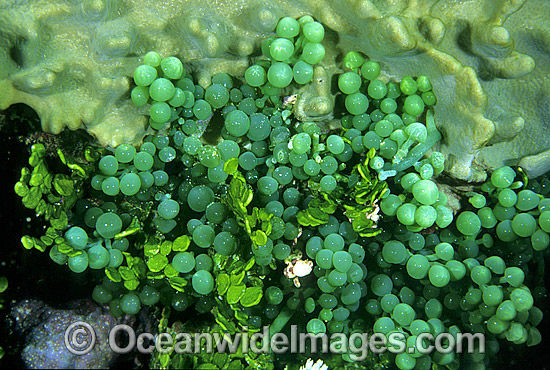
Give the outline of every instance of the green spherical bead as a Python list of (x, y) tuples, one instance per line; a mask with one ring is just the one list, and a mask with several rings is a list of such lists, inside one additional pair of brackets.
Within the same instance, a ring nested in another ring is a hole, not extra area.
[(303, 60), (312, 65), (314, 65), (322, 61), (325, 55), (325, 49), (322, 44), (318, 43), (310, 42), (305, 44), (302, 51), (302, 56)]
[(400, 88), (401, 92), (406, 95), (411, 95), (416, 93), (418, 87), (417, 83), (413, 78), (409, 76), (404, 76), (406, 77), (403, 77), (400, 83)]
[(124, 259), (124, 257), (121, 251), (121, 250), (116, 249), (113, 249), (109, 250), (109, 260), (108, 267), (113, 268), (118, 268), (122, 263)]
[(334, 191), (337, 187), (337, 182), (335, 178), (331, 175), (326, 175), (321, 178), (320, 183), (321, 188), (323, 191), (330, 192)]
[(512, 168), (508, 166), (504, 166), (499, 168), (492, 173), (491, 178), (491, 183), (497, 188), (506, 188), (510, 186), (513, 182), (515, 178), (516, 174)]
[(414, 310), (410, 305), (402, 303), (398, 303), (394, 308), (391, 316), (395, 322), (404, 327), (408, 326), (415, 320), (416, 314)]
[(139, 107), (144, 105), (148, 102), (149, 96), (149, 88), (145, 86), (137, 86), (131, 90), (131, 97), (132, 101), (135, 105)]
[(153, 121), (160, 124), (167, 122), (170, 118), (172, 113), (172, 108), (165, 102), (154, 102), (150, 108), (150, 116)]
[(162, 58), (158, 53), (154, 51), (151, 51), (145, 54), (143, 63), (150, 66), (154, 67), (158, 67), (160, 65)]
[(210, 104), (205, 100), (201, 99), (198, 99), (193, 106), (193, 113), (198, 120), (205, 120), (209, 118), (212, 114), (212, 108)]
[(233, 110), (226, 116), (225, 121), (225, 127), (231, 136), (240, 137), (246, 135), (250, 127), (250, 119), (248, 115), (244, 112), (240, 110)]
[(432, 89), (432, 85), (430, 79), (425, 75), (421, 75), (417, 77), (416, 81), (418, 88), (419, 91), (424, 92), (430, 91)]
[(360, 285), (356, 283), (351, 283), (346, 286), (342, 289), (340, 299), (342, 303), (349, 306), (358, 303), (361, 297), (361, 293), (362, 291)]
[(175, 94), (175, 88), (172, 82), (165, 78), (158, 78), (152, 82), (149, 88), (149, 94), (152, 99), (159, 102), (169, 101)]
[(152, 155), (146, 152), (141, 151), (134, 156), (133, 163), (137, 170), (142, 171), (147, 171), (152, 168), (154, 161)]
[(328, 280), (331, 285), (335, 287), (340, 287), (345, 285), (347, 281), (347, 274), (343, 272), (341, 272), (337, 270), (333, 270), (329, 273), (328, 278)]
[(396, 366), (401, 370), (411, 370), (416, 368), (417, 361), (411, 354), (403, 353), (399, 353), (396, 355), (395, 362)]
[(393, 288), (393, 283), (390, 277), (384, 274), (378, 274), (371, 279), (371, 291), (377, 296), (383, 296), (391, 292)]
[(134, 82), (139, 86), (149, 86), (157, 77), (157, 71), (154, 67), (147, 65), (139, 65), (134, 71)]
[(141, 308), (141, 304), (138, 295), (134, 293), (128, 293), (121, 297), (120, 306), (123, 312), (127, 314), (134, 315), (138, 314)]
[(428, 273), (429, 267), (430, 269), (430, 264), (426, 257), (418, 254), (419, 255), (414, 255), (409, 258), (406, 265), (407, 273), (413, 278), (419, 280), (425, 278)]
[(415, 215), (417, 207), (413, 204), (409, 203), (405, 203), (398, 208), (396, 212), (396, 215), (399, 222), (404, 225), (409, 226), (413, 225), (415, 222)]
[(327, 138), (326, 145), (327, 149), (332, 153), (338, 155), (336, 154), (340, 154), (344, 151), (345, 145), (344, 141), (340, 136), (336, 135), (331, 135)]
[(172, 261), (172, 265), (177, 272), (183, 273), (187, 273), (193, 270), (195, 266), (195, 260), (193, 256), (190, 252), (179, 252), (173, 257)]
[(326, 333), (326, 325), (321, 320), (317, 319), (311, 319), (307, 324), (307, 329), (308, 333), (315, 334), (322, 334)]
[(102, 269), (109, 264), (110, 256), (109, 251), (100, 245), (95, 245), (87, 250), (89, 267), (92, 269)]
[(537, 222), (533, 216), (528, 213), (519, 213), (514, 216), (511, 226), (514, 233), (521, 237), (529, 237), (534, 234), (537, 228)]
[(506, 188), (501, 190), (498, 194), (498, 199), (500, 204), (504, 207), (514, 207), (518, 199), (517, 195), (513, 190)]
[(367, 61), (362, 65), (361, 70), (361, 74), (365, 79), (372, 80), (376, 79), (380, 74), (381, 71), (380, 66), (377, 62), (371, 61)]
[(299, 84), (305, 84), (310, 82), (313, 78), (313, 67), (308, 63), (304, 61), (297, 61), (292, 68), (294, 81)]
[(295, 136), (292, 140), (293, 151), (297, 154), (305, 154), (311, 147), (311, 143), (312, 143), (310, 135), (304, 132), (305, 133), (300, 133)]
[(428, 275), (431, 284), (439, 288), (446, 286), (450, 280), (450, 274), (446, 267), (441, 265), (432, 265), (429, 270)]
[(92, 295), (92, 297), (96, 302), (100, 304), (104, 304), (108, 303), (112, 300), (113, 296), (111, 292), (103, 286), (101, 285), (97, 285), (94, 289)]
[(249, 66), (245, 72), (245, 81), (251, 86), (258, 87), (264, 85), (267, 80), (266, 72), (264, 68), (258, 65)]
[(71, 257), (68, 258), (68, 266), (71, 271), (76, 273), (80, 273), (86, 270), (88, 266), (88, 256), (86, 252), (84, 252), (79, 255)]
[(417, 116), (421, 114), (424, 110), (425, 106), (424, 102), (420, 96), (416, 95), (410, 95), (405, 99), (403, 107), (404, 111), (412, 116)]
[(183, 74), (184, 70), (182, 62), (178, 58), (174, 57), (166, 57), (160, 62), (160, 66), (166, 78), (172, 79), (176, 80), (181, 78)]
[(352, 264), (352, 259), (351, 254), (345, 251), (338, 251), (333, 254), (332, 258), (332, 262), (336, 270), (340, 271), (341, 272), (347, 272), (350, 268)]
[(517, 311), (515, 307), (511, 301), (510, 300), (506, 300), (499, 304), (499, 305), (496, 312), (496, 317), (499, 319), (503, 321), (508, 321), (512, 320), (516, 317), (517, 313)]
[(64, 236), (66, 241), (72, 245), (76, 249), (81, 250), (85, 248), (88, 242), (88, 236), (85, 230), (77, 226), (73, 226), (66, 232)]
[(250, 117), (250, 127), (247, 136), (250, 140), (257, 142), (262, 141), (268, 138), (271, 132), (271, 126), (269, 120), (267, 116), (261, 113), (253, 113)]
[(385, 138), (390, 136), (394, 129), (394, 127), (391, 121), (387, 120), (383, 120), (376, 122), (374, 130), (379, 136)]
[(217, 147), (220, 153), (222, 160), (225, 161), (232, 158), (238, 158), (240, 153), (240, 148), (238, 144), (234, 141), (232, 140), (225, 140), (221, 142), (220, 142)]
[(380, 104), (380, 108), (383, 113), (389, 114), (394, 113), (397, 109), (397, 103), (394, 98), (390, 98), (389, 97), (383, 99)]
[(126, 144), (121, 144), (116, 148), (115, 152), (115, 156), (119, 163), (130, 163), (133, 159), (136, 153), (136, 149), (132, 145)]
[(481, 228), (481, 221), (479, 217), (474, 213), (470, 211), (465, 211), (460, 213), (456, 220), (456, 225), (458, 230), (464, 235), (470, 236), (473, 235), (477, 235)]
[(377, 319), (373, 326), (373, 330), (376, 334), (377, 333), (387, 334), (395, 330), (395, 324), (393, 320), (391, 318), (387, 317), (383, 317), (378, 319)]
[(284, 298), (284, 294), (282, 290), (279, 288), (275, 286), (269, 286), (265, 291), (265, 295), (269, 304), (278, 305), (282, 302)]
[(148, 285), (145, 285), (139, 294), (139, 298), (142, 304), (149, 306), (154, 305), (159, 302), (160, 298), (160, 293), (155, 288)]
[(276, 192), (278, 188), (279, 185), (277, 181), (273, 177), (263, 176), (258, 180), (257, 185), (259, 192), (265, 195), (270, 195)]
[(229, 91), (223, 85), (217, 84), (213, 84), (206, 89), (205, 94), (205, 99), (213, 108), (217, 109), (221, 108), (227, 104), (229, 100)]
[(128, 196), (132, 196), (138, 193), (141, 187), (141, 182), (140, 178), (137, 174), (133, 173), (127, 173), (121, 177), (119, 185), (120, 190), (124, 195)]
[(297, 36), (300, 31), (300, 23), (293, 18), (287, 16), (280, 19), (278, 23), (277, 22), (276, 32), (279, 37), (291, 38)]
[(314, 21), (313, 22), (309, 22), (304, 24), (303, 27), (303, 33), (305, 37), (309, 42), (315, 43), (319, 43), (324, 40), (325, 30), (322, 24), (318, 22)]
[(315, 255), (316, 264), (321, 268), (324, 269), (329, 270), (333, 265), (333, 253), (331, 250), (325, 249), (320, 249)]
[(214, 201), (214, 192), (209, 187), (202, 185), (198, 185), (200, 186), (193, 187), (189, 192), (187, 197), (187, 201), (189, 206), (193, 211), (198, 212), (204, 212), (207, 206)]
[(495, 306), (499, 305), (502, 301), (503, 297), (503, 294), (502, 290), (500, 286), (491, 285), (483, 289), (483, 302), (488, 306)]
[(415, 214), (415, 221), (420, 227), (424, 228), (428, 228), (432, 226), (435, 222), (437, 218), (437, 213), (435, 208), (431, 206), (421, 205), (416, 209)]
[(486, 325), (489, 332), (496, 335), (500, 334), (506, 331), (508, 327), (508, 323), (499, 319), (499, 318), (494, 315), (487, 320), (487, 321)]
[(537, 208), (540, 201), (539, 195), (532, 191), (527, 189), (523, 189), (518, 194), (518, 199), (516, 204), (516, 208), (521, 211), (529, 211), (533, 209)]
[(539, 229), (540, 230), (535, 231), (531, 237), (531, 242), (532, 246), (535, 251), (541, 251), (546, 249), (550, 244), (550, 238), (549, 234), (544, 231)]
[(208, 225), (198, 225), (193, 232), (193, 240), (199, 247), (204, 248), (208, 248), (214, 241), (215, 237), (215, 233), (212, 227)]
[(292, 82), (293, 76), (292, 68), (288, 64), (280, 62), (274, 62), (269, 68), (267, 74), (267, 78), (270, 84), (277, 88), (283, 88), (288, 86)]
[(168, 199), (163, 201), (158, 205), (157, 211), (159, 215), (160, 216), (165, 219), (171, 219), (175, 218), (178, 214), (180, 210), (180, 207), (178, 202), (172, 199)]
[(435, 222), (439, 227), (443, 229), (450, 225), (453, 220), (453, 212), (450, 208), (440, 205), (439, 205), (435, 208), (437, 212), (437, 218)]
[(389, 263), (396, 264), (400, 264), (405, 261), (408, 257), (408, 251), (403, 243), (399, 241), (395, 240), (390, 240), (384, 244), (384, 246), (382, 249), (382, 255), (385, 261)]
[(541, 213), (538, 219), (538, 223), (541, 229), (546, 232), (549, 233), (550, 231), (550, 211), (546, 210)]
[(331, 233), (325, 237), (324, 243), (324, 247), (335, 252), (343, 250), (345, 245), (345, 241), (343, 237), (339, 234), (335, 233)]
[(104, 238), (108, 239), (112, 238), (121, 231), (122, 227), (122, 221), (118, 215), (114, 213), (108, 212), (98, 217), (96, 223), (96, 229), (99, 235)]
[(270, 52), (271, 58), (277, 61), (284, 61), (290, 58), (294, 53), (294, 46), (293, 42), (288, 39), (284, 38), (276, 38), (270, 45)]
[(358, 92), (361, 85), (361, 78), (358, 73), (352, 72), (347, 72), (340, 75), (338, 79), (338, 85), (340, 90), (345, 94), (350, 94)]
[(436, 184), (430, 180), (421, 180), (414, 183), (412, 187), (412, 192), (415, 199), (419, 202), (424, 205), (432, 205), (438, 200), (439, 196), (439, 191)]
[(505, 220), (503, 221), (502, 221), (497, 225), (496, 232), (497, 235), (500, 240), (506, 242), (510, 242), (516, 240), (518, 236), (513, 230), (511, 221), (509, 220)]
[(374, 99), (379, 100), (384, 98), (387, 92), (387, 88), (385, 83), (380, 80), (374, 80), (369, 83), (367, 90), (369, 96)]
[(214, 288), (214, 279), (212, 275), (209, 271), (203, 270), (199, 270), (193, 275), (192, 280), (192, 286), (195, 292), (204, 295), (210, 294)]
[(487, 267), (479, 265), (475, 266), (471, 269), (470, 276), (473, 282), (481, 286), (487, 284), (490, 280), (492, 276), (490, 271)]
[(222, 231), (215, 236), (213, 243), (215, 251), (223, 256), (229, 256), (234, 253), (237, 245), (235, 239), (231, 233), (224, 231)]
[(205, 145), (198, 150), (198, 157), (201, 164), (208, 168), (215, 168), (221, 164), (221, 156), (217, 148), (210, 145)]
[(359, 92), (357, 92), (346, 96), (345, 102), (345, 106), (347, 110), (350, 114), (357, 115), (362, 114), (366, 112), (369, 106), (369, 100), (366, 95)]
[(510, 299), (518, 312), (525, 312), (529, 310), (533, 307), (534, 302), (533, 297), (529, 291), (521, 288), (517, 288), (512, 291), (510, 295)]

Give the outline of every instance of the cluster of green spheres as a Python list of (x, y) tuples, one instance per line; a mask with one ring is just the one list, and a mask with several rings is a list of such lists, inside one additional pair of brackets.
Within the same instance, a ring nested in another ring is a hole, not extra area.
[[(138, 313), (141, 307), (160, 304), (181, 312), (191, 308), (200, 313), (215, 312), (219, 323), (238, 322), (257, 330), (265, 323), (281, 330), (289, 322), (312, 334), (403, 332), (409, 349), (420, 334), (478, 332), (487, 334), (487, 354), (469, 354), (467, 360), (481, 365), (498, 351), (498, 340), (534, 345), (541, 341), (537, 327), (543, 314), (534, 304), (536, 296), (527, 286), (526, 263), (549, 246), (550, 203), (517, 181), (515, 171), (508, 166), (495, 171), (480, 193), (467, 193), (468, 202), (455, 215), (437, 182), (445, 164), (441, 152), (426, 154), (440, 134), (429, 125), (431, 108), (436, 102), (428, 76), (404, 77), (399, 81), (381, 79), (382, 65), (354, 51), (344, 55), (336, 99), (342, 108), (334, 112), (343, 129), (328, 132), (322, 122), (299, 122), (282, 100), (281, 89), (296, 90), (312, 81), (314, 65), (323, 61), (325, 28), (308, 15), (297, 19), (285, 17), (278, 22), (275, 35), (262, 42), (262, 55), (240, 79), (224, 73), (202, 76), (199, 85), (178, 59), (149, 52), (135, 72), (131, 97), (136, 105), (149, 108), (150, 126), (158, 132), (147, 136), (139, 147), (123, 143), (100, 158), (88, 197), (78, 203), (64, 237), (65, 249), (54, 246), (49, 254), (56, 263), (67, 264), (72, 271), (104, 270), (106, 275), (93, 291), (95, 301), (108, 305), (115, 316)], [(399, 369), (430, 369), (433, 364), (456, 366), (458, 353), (423, 354), (414, 349), (392, 356)], [(345, 202), (362, 187), (387, 181), (388, 192), (354, 208)], [(323, 200), (320, 225), (304, 226), (296, 217), (314, 201)], [(353, 217), (374, 221), (375, 236), (361, 236)], [(240, 277), (225, 269), (234, 260), (249, 266)], [(249, 287), (263, 290), (257, 302), (245, 295)], [(375, 210), (351, 217), (352, 211), (367, 206)], [(244, 181), (243, 189), (231, 184), (239, 175)], [(353, 362), (351, 353), (342, 353), (343, 360)], [(529, 249), (519, 245), (530, 237)]]
[(111, 203), (105, 203), (104, 208), (93, 207), (89, 204), (83, 205), (83, 201), (78, 205), (87, 210), (79, 215), (84, 218), (88, 232), (81, 227), (77, 226), (72, 226), (65, 232), (64, 237), (66, 243), (73, 249), (73, 253), (69, 255), (60, 251), (58, 246), (54, 245), (50, 250), (50, 258), (55, 262), (59, 264), (67, 264), (71, 271), (78, 273), (82, 273), (88, 268), (96, 270), (100, 270), (106, 268), (117, 268), (123, 263), (123, 253), (128, 247), (128, 240), (123, 238), (114, 241), (110, 240), (122, 231), (123, 223), (122, 218), (112, 211), (115, 205)]
[(275, 36), (265, 39), (262, 44), (262, 53), (268, 60), (261, 60), (247, 69), (244, 76), (246, 83), (254, 87), (261, 87), (264, 94), (269, 95), (277, 95), (280, 88), (286, 88), (293, 82), (299, 85), (303, 85), (312, 81), (314, 65), (322, 61), (325, 55), (325, 49), (322, 43), (325, 34), (325, 30), (322, 24), (316, 21), (310, 16), (303, 16), (297, 20), (290, 17), (284, 17), (278, 23)]
[[(381, 68), (378, 62), (366, 59), (357, 52), (349, 52), (343, 60), (347, 70), (338, 76), (338, 87), (342, 94), (343, 104), (349, 114), (342, 117), (341, 122), (345, 132), (344, 137), (355, 153), (362, 153), (374, 148), (377, 152), (375, 157), (370, 160), (369, 166), (378, 173), (380, 179), (384, 180), (416, 164), (424, 154), (440, 137), (435, 127), (430, 127), (420, 121), (424, 120), (424, 113), (436, 103), (429, 77), (422, 75), (414, 79), (406, 75), (400, 83), (393, 81), (383, 82), (381, 78)], [(443, 172), (442, 155), (438, 156), (426, 165), (420, 172), (424, 179)]]
[[(464, 331), (484, 333), (491, 342), (501, 338), (516, 344), (537, 345), (542, 339), (536, 326), (542, 321), (542, 311), (534, 306), (535, 293), (527, 287), (526, 265), (538, 254), (547, 249), (549, 242), (545, 213), (550, 201), (525, 186), (511, 167), (502, 167), (493, 172), (489, 181), (480, 187), (481, 192), (466, 192), (467, 205), (454, 218), (451, 210), (446, 208), (446, 197), (432, 180), (412, 171), (396, 176), (395, 187), (405, 190), (401, 195), (390, 194), (379, 203), (384, 217), (385, 232), (376, 237), (365, 249), (374, 255), (378, 266), (387, 272), (372, 277), (370, 290), (381, 298), (367, 301), (368, 313), (384, 316), (375, 322), (373, 331), (385, 333), (405, 329), (413, 337), (424, 330), (432, 333), (447, 332), (453, 334)], [(435, 206), (435, 224), (426, 227), (438, 226), (433, 233), (424, 233), (416, 213), (421, 206)], [(400, 369), (415, 368), (420, 357), (401, 354), (396, 357), (396, 364)], [(456, 355), (433, 354), (432, 360), (441, 365), (449, 364), (455, 360)], [(428, 158), (415, 166), (417, 173), (432, 158)], [(441, 320), (452, 318), (454, 311), (456, 318), (450, 327)], [(445, 207), (445, 219), (439, 218), (440, 207)], [(412, 290), (415, 281), (419, 282), (421, 289)], [(483, 357), (475, 357), (474, 363), (482, 361)], [(409, 191), (414, 196), (407, 201)]]
[(136, 106), (144, 106), (149, 103), (150, 126), (156, 130), (165, 127), (167, 123), (171, 122), (181, 116), (186, 117), (193, 117), (199, 120), (206, 120), (210, 118), (213, 108), (219, 108), (226, 104), (229, 99), (229, 94), (227, 86), (223, 86), (223, 83), (213, 85), (205, 91), (202, 87), (195, 85), (192, 78), (185, 69), (181, 61), (175, 57), (168, 57), (162, 58), (157, 52), (149, 52), (144, 57), (143, 64), (137, 67), (134, 72), (134, 81), (136, 85), (131, 91), (131, 98)]

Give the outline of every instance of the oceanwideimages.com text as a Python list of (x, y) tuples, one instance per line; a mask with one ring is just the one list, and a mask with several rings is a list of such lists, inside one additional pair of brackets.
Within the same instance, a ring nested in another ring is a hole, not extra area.
[[(202, 352), (233, 353), (240, 352), (269, 353), (282, 354), (286, 353), (333, 354), (348, 354), (352, 361), (363, 361), (369, 353), (380, 354), (387, 351), (394, 354), (405, 353), (429, 354), (434, 352), (447, 353), (485, 353), (485, 336), (480, 333), (442, 333), (435, 336), (430, 333), (421, 333), (416, 336), (411, 337), (400, 331), (385, 334), (379, 333), (370, 334), (358, 332), (350, 333), (316, 334), (299, 332), (297, 325), (292, 325), (289, 333), (269, 333), (269, 326), (264, 326), (261, 331), (253, 333), (247, 331), (247, 327), (242, 333), (161, 333), (157, 334), (147, 333), (136, 334), (132, 327), (125, 325), (116, 325), (109, 332), (109, 346), (115, 352), (121, 354), (128, 353), (134, 350), (147, 354), (156, 351), (160, 353), (197, 353)], [(65, 333), (65, 346), (74, 354), (83, 355), (91, 351), (95, 345), (96, 337), (94, 329), (88, 323), (78, 322), (68, 327)]]

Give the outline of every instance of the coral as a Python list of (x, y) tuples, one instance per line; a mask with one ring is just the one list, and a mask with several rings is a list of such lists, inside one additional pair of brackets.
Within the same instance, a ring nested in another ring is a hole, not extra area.
[[(141, 2), (95, 0), (79, 3), (31, 1), (2, 4), (0, 62), (6, 67), (0, 74), (0, 109), (21, 101), (37, 110), (46, 131), (59, 132), (66, 126), (72, 129), (84, 127), (104, 145), (116, 146), (122, 142), (139, 142), (145, 132), (146, 122), (143, 111), (132, 106), (128, 98), (129, 76), (146, 50), (153, 49), (164, 55), (174, 55), (202, 70), (242, 75), (250, 57), (256, 54), (260, 39), (272, 32), (281, 15), (311, 14), (332, 30), (327, 34), (325, 63), (314, 71), (318, 83), (305, 88), (298, 96), (296, 112), (300, 119), (329, 119), (334, 102), (329, 93), (331, 76), (339, 71), (334, 62), (342, 50), (356, 49), (383, 63), (390, 79), (429, 70), (439, 100), (434, 119), (446, 138), (440, 149), (446, 156), (450, 175), (469, 180), (483, 180), (487, 168), (519, 164), (534, 178), (550, 168), (547, 135), (548, 107), (545, 103), (549, 94), (547, 79), (550, 65), (548, 57), (550, 35), (547, 25), (548, 4), (544, 0), (462, 1), (390, 1), (349, 0), (337, 6), (329, 1), (228, 2), (206, 1)], [(210, 75), (206, 73), (200, 83), (208, 85)]]

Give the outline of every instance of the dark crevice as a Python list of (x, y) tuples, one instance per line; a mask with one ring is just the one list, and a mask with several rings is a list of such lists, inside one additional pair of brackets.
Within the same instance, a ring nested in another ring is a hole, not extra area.
[(9, 56), (18, 67), (22, 67), (23, 65), (24, 60), (23, 59), (23, 55), (22, 46), (26, 40), (22, 38), (18, 38), (14, 43), (9, 49)]

